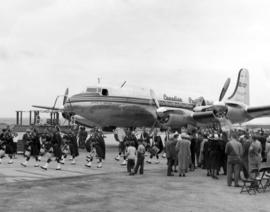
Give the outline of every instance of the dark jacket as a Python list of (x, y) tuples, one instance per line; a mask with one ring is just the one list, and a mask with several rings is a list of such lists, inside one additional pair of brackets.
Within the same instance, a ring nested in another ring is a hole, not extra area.
[(94, 148), (95, 146), (97, 157), (104, 159), (105, 159), (105, 154), (106, 150), (105, 146), (105, 142), (102, 134), (98, 133), (95, 133), (91, 136), (92, 138)]
[(221, 150), (220, 141), (215, 139), (211, 139), (209, 145), (209, 160), (211, 169), (219, 169), (219, 168), (221, 165), (220, 157), (221, 155)]
[(158, 135), (153, 137), (153, 142), (154, 146), (155, 146), (159, 149), (159, 153), (163, 151), (163, 145), (161, 137)]
[(14, 146), (13, 137), (10, 132), (6, 132), (3, 137), (4, 143), (5, 141), (6, 148), (5, 152), (7, 153), (5, 154), (12, 154), (16, 153), (14, 151)]
[(77, 141), (75, 135), (71, 134), (70, 133), (67, 137), (67, 138), (69, 142), (69, 146), (71, 155), (75, 157), (77, 157), (79, 154)]
[(32, 139), (31, 146), (31, 155), (36, 156), (38, 156), (40, 152), (41, 145), (40, 144), (39, 136), (36, 134), (35, 134), (31, 136), (31, 141)]
[(60, 132), (55, 132), (53, 135), (52, 139), (52, 143), (53, 151), (55, 157), (61, 157), (62, 153), (61, 150), (62, 138), (60, 134)]
[(167, 159), (171, 159), (175, 160), (177, 159), (176, 146), (177, 140), (175, 139), (171, 139), (167, 141), (166, 146), (166, 155)]

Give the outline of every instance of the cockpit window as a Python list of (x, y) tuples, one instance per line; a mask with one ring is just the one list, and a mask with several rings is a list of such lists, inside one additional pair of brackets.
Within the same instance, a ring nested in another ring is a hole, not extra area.
[(87, 88), (86, 92), (95, 93), (97, 93), (97, 88)]
[(102, 89), (102, 95), (104, 96), (108, 96), (108, 90), (106, 89)]
[(101, 93), (102, 89), (98, 87), (88, 87), (86, 90), (86, 92), (91, 93)]

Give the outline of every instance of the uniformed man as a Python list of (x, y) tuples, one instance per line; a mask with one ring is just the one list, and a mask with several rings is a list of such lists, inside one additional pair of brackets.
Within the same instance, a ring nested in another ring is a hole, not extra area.
[(103, 135), (101, 131), (96, 128), (95, 128), (89, 138), (87, 142), (88, 142), (91, 150), (90, 149), (90, 154), (88, 157), (88, 162), (85, 166), (89, 167), (89, 168), (91, 167), (94, 156), (96, 156), (98, 160), (98, 163), (97, 168), (102, 168), (102, 162), (105, 158), (105, 143)]
[(71, 129), (68, 133), (68, 140), (71, 157), (73, 158), (71, 164), (74, 165), (76, 164), (75, 158), (78, 156), (79, 156), (78, 146), (76, 137), (73, 131)]
[(4, 142), (6, 147), (5, 149), (5, 153), (9, 156), (10, 160), (9, 160), (8, 164), (12, 164), (14, 163), (13, 158), (13, 154), (15, 153), (14, 146), (13, 136), (9, 127), (8, 125), (7, 127), (3, 134), (2, 139)]
[(62, 153), (61, 150), (62, 138), (60, 133), (60, 129), (59, 126), (56, 126), (52, 137), (50, 150), (49, 151), (50, 155), (49, 153), (48, 159), (45, 165), (40, 167), (43, 168), (41, 169), (47, 170), (48, 166), (51, 161), (52, 156), (54, 155), (55, 159), (56, 157), (57, 166), (56, 170), (61, 170), (61, 167), (60, 162)]
[(40, 146), (40, 142), (38, 134), (36, 130), (34, 129), (33, 128), (32, 133), (30, 129), (27, 129), (25, 134), (23, 136), (23, 140), (25, 148), (25, 162), (21, 163), (22, 166), (26, 167), (31, 156), (31, 154), (34, 158), (35, 156), (36, 164), (33, 166), (38, 167), (39, 167), (38, 161), (39, 161)]

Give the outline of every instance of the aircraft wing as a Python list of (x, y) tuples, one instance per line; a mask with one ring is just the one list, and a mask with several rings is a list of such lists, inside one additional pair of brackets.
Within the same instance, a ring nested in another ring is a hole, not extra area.
[(248, 107), (246, 110), (249, 116), (253, 118), (258, 118), (266, 116), (270, 116), (270, 105), (266, 106), (259, 106)]
[(50, 110), (60, 111), (64, 109), (52, 107), (46, 106), (32, 105), (32, 107), (41, 109)]

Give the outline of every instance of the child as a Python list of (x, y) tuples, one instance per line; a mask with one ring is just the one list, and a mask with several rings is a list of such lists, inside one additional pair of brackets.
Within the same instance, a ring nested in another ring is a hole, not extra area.
[(136, 167), (135, 165), (134, 173), (132, 174), (137, 174), (138, 169), (140, 168), (140, 174), (142, 175), (144, 171), (144, 166), (145, 152), (145, 148), (141, 139), (140, 141), (139, 139), (138, 143), (137, 158)]
[(128, 145), (126, 154), (127, 162), (127, 170), (130, 175), (132, 174), (134, 166), (135, 166), (136, 150), (135, 145), (133, 141), (131, 141)]

